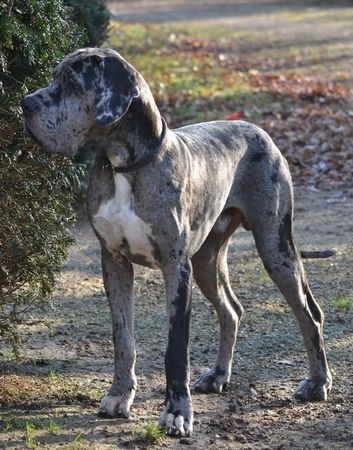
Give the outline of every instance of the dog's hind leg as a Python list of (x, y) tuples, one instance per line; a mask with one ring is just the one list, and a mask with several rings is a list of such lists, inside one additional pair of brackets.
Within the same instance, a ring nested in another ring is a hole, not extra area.
[[(332, 381), (325, 354), (323, 332), (323, 313), (314, 298), (309, 287), (304, 268), (293, 238), (293, 223), (292, 196), (290, 191), (286, 192), (286, 185), (281, 185), (281, 195), (274, 196), (272, 202), (268, 195), (268, 201), (258, 202), (256, 212), (253, 207), (246, 215), (254, 235), (257, 248), (266, 269), (270, 276), (282, 293), (297, 318), (304, 341), (309, 361), (310, 370), (308, 378), (300, 383), (295, 393), (295, 397), (304, 400), (326, 400), (327, 394), (330, 390)], [(258, 221), (259, 216), (263, 219)]]
[(203, 294), (215, 307), (219, 319), (220, 335), (219, 348), (214, 366), (209, 370), (201, 375), (194, 385), (194, 389), (201, 392), (215, 392), (220, 393), (227, 385), (230, 379), (233, 354), (239, 322), (242, 315), (243, 309), (232, 290), (229, 281), (227, 259), (227, 252), (230, 237), (241, 222), (242, 216), (238, 210), (233, 209), (223, 211), (200, 250), (193, 256), (192, 261), (195, 279)]

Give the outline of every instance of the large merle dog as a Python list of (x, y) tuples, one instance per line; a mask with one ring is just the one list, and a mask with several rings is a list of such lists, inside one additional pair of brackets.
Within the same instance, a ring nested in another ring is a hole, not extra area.
[(221, 392), (229, 381), (237, 329), (243, 310), (229, 283), (227, 263), (227, 249), (231, 235), (240, 224), (253, 233), (259, 254), (269, 275), (279, 288), (296, 316), (303, 336), (309, 361), (309, 377), (299, 384), (294, 396), (304, 400), (325, 400), (331, 387), (331, 377), (325, 354), (323, 336), (323, 315), (310, 290), (301, 259), (293, 238), (293, 197), (291, 177), (285, 160), (268, 135), (261, 129), (243, 121), (219, 121), (197, 124), (173, 130), (168, 129), (142, 76), (117, 53), (107, 49), (81, 49), (66, 57), (55, 70), (53, 83), (25, 97), (22, 102), (27, 131), (43, 148), (51, 152), (72, 155), (86, 139), (96, 139), (97, 153), (91, 177), (88, 200), (89, 218), (101, 244), (104, 283), (112, 314), (114, 343), (115, 373), (111, 388), (101, 403), (99, 412), (106, 416), (128, 417), (136, 387), (133, 324), (133, 263), (161, 270), (165, 279), (169, 328), (168, 345), (165, 357), (166, 383), (166, 404), (160, 423), (167, 426), (170, 434), (187, 435), (192, 432), (193, 415), (189, 384), (189, 339), (192, 275), (204, 294), (216, 308), (220, 326), (219, 350), (213, 367), (195, 383), (195, 389), (204, 392)]

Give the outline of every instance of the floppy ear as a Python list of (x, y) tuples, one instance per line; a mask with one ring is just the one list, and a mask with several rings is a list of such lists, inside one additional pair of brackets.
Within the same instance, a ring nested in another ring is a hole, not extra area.
[(139, 93), (136, 76), (132, 69), (122, 61), (115, 57), (105, 57), (100, 63), (101, 75), (97, 90), (96, 99), (96, 123), (101, 126), (107, 126), (119, 120), (127, 111), (133, 98), (138, 97)]

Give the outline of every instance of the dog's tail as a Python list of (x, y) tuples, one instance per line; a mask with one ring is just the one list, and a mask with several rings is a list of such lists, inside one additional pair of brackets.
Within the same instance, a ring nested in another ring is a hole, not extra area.
[(326, 249), (328, 250), (314, 251), (300, 251), (301, 257), (304, 259), (323, 258), (328, 258), (338, 253), (336, 249)]

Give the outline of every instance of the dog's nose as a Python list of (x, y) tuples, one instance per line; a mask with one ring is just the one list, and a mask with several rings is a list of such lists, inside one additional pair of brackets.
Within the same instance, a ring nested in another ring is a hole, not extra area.
[(39, 109), (39, 103), (32, 97), (34, 96), (26, 96), (22, 99), (21, 103), (21, 107), (23, 111), (24, 114), (28, 113), (26, 114), (32, 113)]

